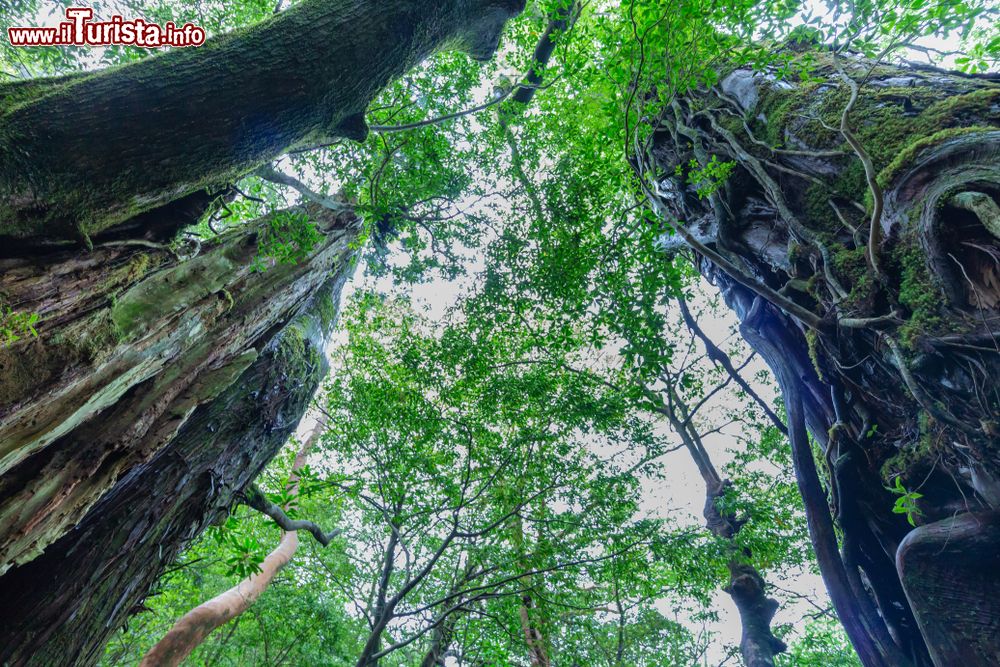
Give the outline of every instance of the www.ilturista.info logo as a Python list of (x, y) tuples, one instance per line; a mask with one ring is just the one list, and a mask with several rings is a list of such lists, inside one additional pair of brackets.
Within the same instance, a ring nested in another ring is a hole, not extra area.
[(10, 44), (17, 47), (73, 45), (86, 46), (128, 45), (147, 48), (201, 46), (207, 38), (203, 28), (187, 23), (180, 28), (171, 21), (162, 26), (139, 18), (130, 21), (116, 14), (108, 21), (91, 21), (94, 9), (82, 7), (70, 7), (65, 10), (66, 21), (61, 21), (57, 27), (9, 27), (7, 31)]

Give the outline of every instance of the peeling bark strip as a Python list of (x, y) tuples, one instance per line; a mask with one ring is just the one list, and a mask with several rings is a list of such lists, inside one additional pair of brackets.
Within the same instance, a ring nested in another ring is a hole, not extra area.
[(91, 74), (9, 84), (0, 88), (7, 102), (0, 116), (0, 237), (66, 240), (92, 236), (116, 224), (197, 191), (231, 181), (292, 148), (336, 136), (363, 139), (368, 132), (362, 115), (372, 98), (391, 81), (439, 49), (461, 49), (478, 59), (487, 59), (495, 52), (504, 22), (523, 10), (524, 0), (306, 0), (258, 25), (211, 39), (197, 49), (172, 50), (127, 66)]
[[(241, 581), (235, 586), (192, 609), (178, 619), (164, 637), (145, 654), (138, 667), (176, 667), (216, 629), (238, 617), (251, 607), (267, 588), (279, 571), (289, 563), (297, 550), (299, 542), (297, 532), (293, 530), (282, 533), (279, 543), (265, 558), (261, 564), (259, 572)], [(293, 504), (298, 495), (298, 472), (305, 466), (308, 453), (325, 429), (325, 423), (320, 419), (295, 456), (287, 486), (287, 496)]]
[[(989, 667), (997, 664), (1000, 642), (994, 623), (1000, 616), (1000, 571), (985, 554), (1000, 552), (1000, 534), (990, 513), (1000, 508), (1000, 334), (1000, 235), (1000, 86), (995, 77), (966, 76), (927, 68), (896, 68), (849, 56), (833, 63), (828, 53), (817, 52), (819, 81), (778, 80), (772, 75), (741, 70), (722, 73), (720, 86), (675, 99), (635, 164), (660, 215), (679, 224), (684, 242), (696, 249), (702, 272), (717, 285), (742, 321), (742, 333), (773, 369), (787, 401), (796, 470), (819, 563), (836, 608), (865, 666)], [(712, 158), (735, 163), (731, 177), (709, 198), (701, 199), (687, 176), (691, 159), (704, 166)], [(905, 517), (892, 512), (897, 497), (885, 489), (898, 478), (906, 489), (921, 493), (913, 532)], [(820, 446), (826, 475), (818, 475), (804, 426)]]

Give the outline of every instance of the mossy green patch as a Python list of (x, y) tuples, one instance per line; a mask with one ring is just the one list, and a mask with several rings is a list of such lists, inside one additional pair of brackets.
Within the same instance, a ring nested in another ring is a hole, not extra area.
[(841, 306), (848, 309), (867, 311), (870, 307), (877, 294), (877, 287), (868, 266), (865, 254), (865, 247), (851, 248), (833, 244), (835, 249), (832, 255), (832, 267), (835, 274), (845, 284), (845, 288), (849, 290), (847, 297), (841, 302)]
[(895, 478), (900, 478), (904, 484), (919, 484), (921, 480), (926, 478), (941, 453), (941, 436), (935, 420), (922, 410), (918, 414), (918, 420), (919, 435), (917, 439), (900, 447), (896, 453), (885, 461), (880, 470), (883, 481), (888, 485)]
[(948, 324), (943, 314), (943, 308), (946, 301), (944, 293), (939, 284), (935, 281), (927, 264), (926, 255), (915, 234), (906, 234), (891, 254), (900, 278), (898, 301), (910, 311), (910, 315), (900, 328), (898, 334), (901, 342), (906, 348), (913, 349), (920, 337), (929, 333), (938, 333), (947, 328)]
[[(849, 127), (870, 156), (883, 186), (922, 149), (961, 134), (986, 131), (1000, 127), (1000, 88), (984, 85), (941, 99), (940, 87), (929, 85), (876, 87), (871, 84), (861, 87), (861, 93), (848, 117)], [(832, 149), (844, 146), (844, 140), (838, 130), (844, 109), (849, 100), (849, 89), (844, 85), (831, 85), (829, 81), (836, 81), (836, 73), (825, 72), (829, 80), (821, 83), (810, 82), (789, 90), (773, 86), (763, 92), (758, 108), (762, 118), (750, 119), (758, 136), (775, 148), (783, 147), (788, 132), (800, 137), (815, 148)], [(862, 164), (849, 152), (844, 158), (843, 169), (829, 184), (831, 193), (859, 202), (870, 198)], [(830, 218), (820, 205), (820, 193), (815, 188), (806, 203), (821, 229), (828, 228)]]
[(916, 140), (909, 144), (895, 156), (891, 162), (878, 174), (877, 180), (882, 187), (886, 187), (901, 170), (908, 165), (924, 150), (959, 136), (999, 130), (995, 127), (979, 126), (970, 126), (968, 127), (957, 127), (944, 129)]
[(283, 367), (288, 369), (287, 376), (300, 379), (309, 377), (324, 365), (323, 353), (317, 342), (322, 339), (318, 331), (318, 321), (310, 315), (303, 315), (288, 325), (280, 332), (275, 352), (277, 356), (283, 359)]
[(821, 381), (825, 380), (820, 359), (820, 346), (818, 334), (815, 330), (810, 329), (805, 332), (805, 337), (807, 344), (808, 355), (817, 374)]
[(119, 297), (112, 311), (112, 316), (116, 325), (126, 336), (131, 337), (145, 331), (148, 325), (159, 320), (168, 312), (186, 309), (199, 300), (224, 288), (229, 280), (234, 280), (236, 264), (221, 252), (200, 256), (182, 263), (134, 286)]
[(830, 234), (836, 234), (842, 230), (842, 226), (829, 203), (834, 194), (827, 185), (813, 182), (806, 190), (803, 204), (805, 213), (811, 228), (824, 231)]

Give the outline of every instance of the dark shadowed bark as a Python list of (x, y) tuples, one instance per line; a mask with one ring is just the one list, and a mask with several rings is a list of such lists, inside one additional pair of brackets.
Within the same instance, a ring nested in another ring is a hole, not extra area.
[[(894, 68), (847, 55), (839, 58), (847, 74), (861, 84), (859, 97), (840, 123), (851, 96), (828, 53), (819, 53), (819, 82), (780, 81), (764, 72), (728, 71), (716, 88), (691, 94), (667, 108), (648, 149), (635, 163), (663, 219), (677, 222), (683, 243), (694, 250), (703, 273), (717, 284), (742, 320), (743, 333), (774, 370), (785, 396), (796, 469), (820, 566), (838, 612), (865, 665), (995, 665), (1000, 657), (1000, 639), (984, 629), (997, 618), (998, 598), (983, 593), (998, 586), (1000, 572), (975, 555), (1000, 549), (993, 522), (976, 518), (998, 507), (1000, 471), (1000, 392), (996, 378), (1000, 376), (1000, 244), (996, 214), (1000, 190), (1000, 85), (989, 77), (973, 77), (924, 68)], [(712, 196), (699, 198), (686, 165), (692, 158), (705, 165), (712, 156), (736, 163), (732, 174)], [(951, 530), (969, 547), (969, 558), (955, 558), (944, 535)], [(913, 491), (922, 494), (912, 512), (893, 513), (897, 500)], [(946, 603), (929, 579), (946, 571), (950, 593)], [(879, 233), (868, 233), (873, 216)], [(806, 440), (806, 426), (819, 449)], [(904, 491), (890, 492), (898, 479)]]

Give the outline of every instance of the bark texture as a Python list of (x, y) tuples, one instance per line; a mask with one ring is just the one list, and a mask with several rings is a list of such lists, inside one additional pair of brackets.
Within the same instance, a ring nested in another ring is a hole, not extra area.
[[(636, 164), (657, 210), (681, 232), (664, 238), (664, 248), (692, 247), (703, 273), (716, 283), (741, 319), (743, 334), (774, 370), (785, 396), (795, 464), (819, 561), (835, 606), (865, 666), (997, 665), (1000, 641), (989, 628), (997, 617), (999, 570), (983, 565), (1000, 550), (1000, 539), (990, 517), (1000, 502), (1000, 384), (1000, 246), (995, 215), (1000, 197), (1000, 85), (993, 77), (974, 77), (924, 68), (898, 68), (819, 52), (819, 81), (779, 80), (768, 72), (726, 71), (717, 87), (688, 94), (665, 110), (646, 149), (636, 151)], [(732, 173), (711, 196), (698, 195), (704, 179), (688, 162), (707, 164), (712, 157), (735, 163)], [(913, 511), (892, 512), (898, 500), (912, 492)], [(861, 87), (854, 105), (840, 69)], [(819, 448), (815, 452), (806, 437), (806, 426)], [(905, 492), (889, 491), (898, 477)], [(950, 532), (960, 541), (951, 546), (944, 536)]]
[[(307, 261), (294, 265), (281, 264), (261, 273), (250, 268), (266, 221), (202, 247), (197, 257), (180, 260), (165, 249), (112, 245), (82, 256), (70, 250), (43, 259), (3, 260), (2, 286), (11, 301), (42, 317), (39, 334), (0, 351), (0, 391), (7, 399), (0, 408), (0, 571), (31, 560), (74, 525), (132, 467), (144, 463), (160, 449), (168, 446), (195, 408), (212, 400), (257, 360), (264, 344), (292, 317), (314, 298), (313, 294), (334, 275), (339, 286), (350, 272), (352, 251), (348, 247), (358, 234), (357, 219), (315, 207), (307, 209), (326, 235)], [(323, 310), (323, 335), (331, 328), (336, 307), (329, 294), (316, 305)]]
[[(93, 664), (107, 638), (135, 611), (166, 565), (209, 523), (225, 518), (238, 493), (257, 475), (293, 431), (327, 368), (323, 348), (335, 322), (338, 294), (351, 272), (351, 252), (346, 245), (358, 232), (353, 224), (334, 223), (323, 245), (306, 265), (275, 268), (262, 274), (234, 271), (217, 291), (205, 291), (192, 304), (147, 316), (140, 342), (118, 342), (86, 363), (93, 365), (56, 377), (70, 397), (104, 377), (94, 369), (131, 361), (107, 381), (127, 384), (101, 405), (54, 411), (57, 416), (77, 422), (8, 470), (2, 478), (6, 563), (19, 563), (0, 578), (6, 603), (0, 607), (0, 661), (13, 665)], [(125, 293), (173, 284), (174, 271), (188, 262), (155, 271)], [(143, 356), (141, 339), (168, 340)], [(113, 307), (103, 304), (94, 317), (112, 318)], [(56, 347), (44, 334), (29, 345)], [(70, 400), (57, 396), (39, 403), (43, 406)]]
[(461, 48), (477, 58), (488, 59), (497, 47), (504, 22), (523, 8), (523, 0), (389, 0), (380, 2), (349, 0), (307, 0), (259, 25), (211, 39), (197, 49), (176, 49), (124, 67), (81, 76), (12, 84), (0, 89), (0, 236), (53, 241), (87, 238), (145, 212), (204, 189), (230, 182), (293, 147), (338, 137), (362, 139), (368, 134), (363, 114), (371, 99), (389, 82), (441, 48)]

